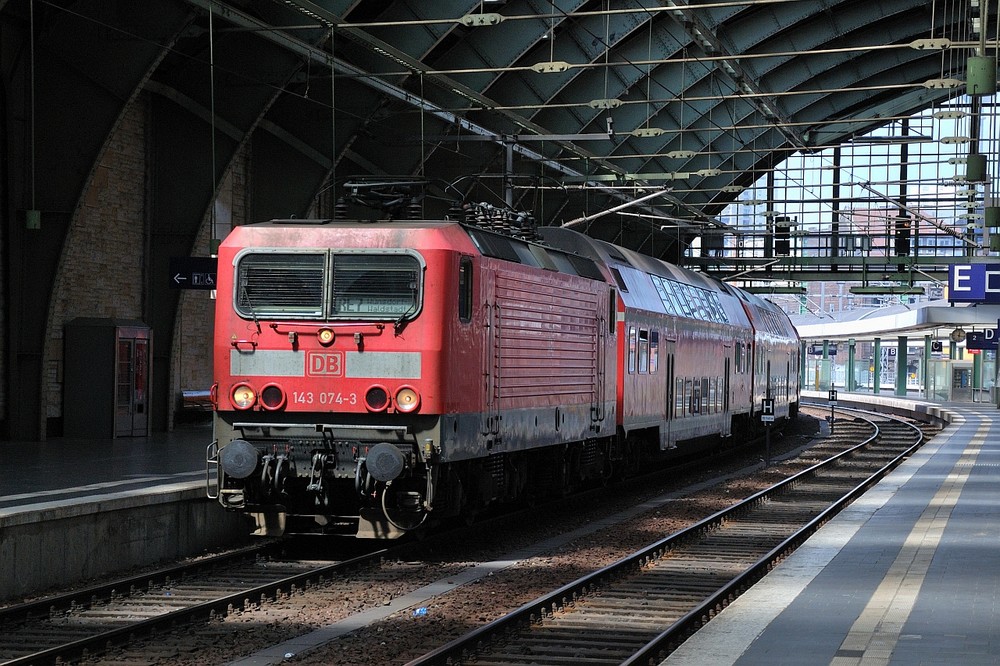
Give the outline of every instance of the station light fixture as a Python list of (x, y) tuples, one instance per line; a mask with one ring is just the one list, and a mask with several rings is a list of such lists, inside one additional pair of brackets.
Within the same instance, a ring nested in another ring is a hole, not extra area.
[(782, 294), (805, 295), (807, 291), (806, 287), (798, 286), (775, 286), (773, 287), (742, 287), (742, 290), (754, 294)]
[(925, 291), (924, 287), (906, 286), (859, 286), (850, 288), (850, 293), (857, 295), (923, 295)]

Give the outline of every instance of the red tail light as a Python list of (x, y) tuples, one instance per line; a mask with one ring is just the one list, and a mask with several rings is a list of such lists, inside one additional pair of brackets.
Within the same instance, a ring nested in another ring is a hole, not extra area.
[(378, 412), (383, 411), (389, 406), (389, 394), (386, 389), (380, 386), (374, 386), (369, 388), (365, 395), (365, 406), (371, 411)]
[(283, 389), (278, 384), (268, 384), (261, 390), (260, 399), (262, 407), (266, 410), (278, 410), (283, 408), (286, 403), (286, 395)]

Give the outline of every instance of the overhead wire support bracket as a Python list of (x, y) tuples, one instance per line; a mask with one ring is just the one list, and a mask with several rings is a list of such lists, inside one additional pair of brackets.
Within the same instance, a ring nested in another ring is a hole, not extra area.
[(560, 226), (565, 228), (575, 226), (624, 209), (644, 202), (653, 198), (667, 194), (672, 191), (672, 188), (667, 188), (643, 196), (633, 200), (592, 215), (587, 215), (565, 222)]
[(882, 199), (893, 204), (918, 219), (928, 223), (947, 234), (976, 249), (983, 249), (982, 245), (974, 241), (967, 238), (960, 233), (938, 221), (925, 215), (919, 211), (879, 191), (866, 182), (856, 184)]

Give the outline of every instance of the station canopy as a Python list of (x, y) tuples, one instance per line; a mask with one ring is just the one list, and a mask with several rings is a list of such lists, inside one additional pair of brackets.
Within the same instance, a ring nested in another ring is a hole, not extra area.
[[(361, 204), (428, 218), (445, 217), (457, 202), (480, 202), (530, 213), (539, 225), (563, 225), (644, 253), (732, 278), (772, 266), (805, 271), (801, 279), (828, 279), (830, 269), (852, 273), (921, 269), (939, 279), (941, 268), (904, 259), (865, 269), (848, 259), (853, 252), (895, 240), (882, 218), (838, 228), (845, 208), (888, 211), (953, 240), (968, 233), (964, 217), (942, 222), (899, 183), (929, 178), (906, 169), (911, 145), (950, 139), (932, 179), (939, 184), (978, 183), (972, 213), (987, 216), (989, 177), (998, 171), (989, 138), (995, 85), (996, 6), (982, 1), (760, 0), (745, 1), (542, 0), (157, 0), (141, 2), (36, 1), (2, 3), (6, 16), (34, 26), (35, 90), (56, 82), (74, 93), (83, 121), (117, 118), (109, 112), (142, 91), (155, 96), (154, 114), (170, 106), (185, 118), (156, 130), (175, 133), (175, 143), (202, 146), (192, 167), (216, 175), (215, 188), (237, 151), (252, 143), (255, 210), (261, 217), (328, 216)], [(867, 161), (886, 167), (865, 182), (840, 170), (840, 149), (868, 145)], [(59, 165), (68, 172), (88, 173), (102, 144), (96, 140), (78, 139)], [(834, 240), (810, 264), (806, 245), (790, 240), (810, 229)], [(784, 167), (792, 157), (823, 159), (796, 176)], [(989, 241), (981, 237), (957, 244), (964, 254), (981, 253)], [(38, 125), (63, 110), (36, 103)], [(950, 121), (958, 133), (942, 137), (933, 124)], [(863, 193), (836, 191), (850, 183)], [(822, 202), (814, 216), (804, 204)], [(790, 178), (805, 189), (792, 194)]]

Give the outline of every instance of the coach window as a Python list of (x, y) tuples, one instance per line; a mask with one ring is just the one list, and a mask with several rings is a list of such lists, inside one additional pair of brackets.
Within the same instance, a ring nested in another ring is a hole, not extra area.
[(635, 327), (629, 327), (629, 360), (628, 369), (629, 373), (635, 373), (636, 369), (637, 338), (637, 332)]
[(657, 372), (658, 362), (658, 331), (652, 330), (654, 331), (650, 331), (649, 356), (649, 373), (653, 374)]
[(649, 334), (648, 330), (642, 329), (639, 332), (639, 347), (638, 372), (644, 374), (648, 372), (649, 340)]
[(459, 290), (458, 299), (458, 311), (460, 321), (465, 322), (471, 321), (472, 309), (473, 285), (472, 276), (472, 261), (470, 257), (462, 257), (460, 261), (458, 285)]

